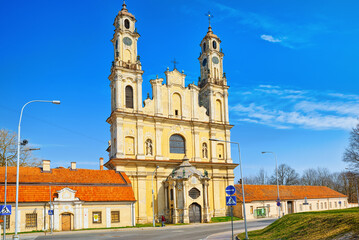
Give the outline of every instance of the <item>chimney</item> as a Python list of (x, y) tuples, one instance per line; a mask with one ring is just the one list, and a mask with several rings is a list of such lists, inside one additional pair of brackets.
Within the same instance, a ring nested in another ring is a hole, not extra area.
[(50, 172), (51, 171), (50, 166), (50, 160), (42, 160), (42, 165), (43, 163), (42, 170), (44, 172)]
[(100, 170), (103, 170), (103, 161), (104, 159), (102, 157), (98, 160), (100, 160)]
[(69, 169), (73, 170), (76, 170), (76, 162), (71, 162), (71, 168)]

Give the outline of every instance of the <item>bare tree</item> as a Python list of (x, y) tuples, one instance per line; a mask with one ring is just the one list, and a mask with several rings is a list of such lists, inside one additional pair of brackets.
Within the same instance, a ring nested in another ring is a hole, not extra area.
[(350, 167), (351, 167), (355, 170), (359, 171), (359, 124), (357, 124), (355, 128), (353, 128), (351, 132), (349, 142), (350, 140), (349, 145), (344, 152), (343, 161), (349, 163)]
[(247, 177), (245, 177), (244, 180), (245, 184), (258, 185), (264, 185), (268, 184), (268, 178), (267, 174), (263, 168), (261, 168), (257, 174), (258, 175)]
[[(278, 167), (278, 179), (279, 185), (297, 185), (299, 182), (299, 175), (294, 169), (289, 166), (285, 164), (280, 164)], [(270, 181), (271, 184), (276, 184), (276, 170), (274, 170), (274, 174), (271, 176)]]
[[(17, 156), (17, 138), (16, 133), (12, 132), (9, 130), (4, 129), (0, 129), (0, 166), (5, 166), (5, 162), (7, 158), (8, 164), (8, 166), (16, 166)], [(39, 160), (35, 158), (31, 155), (31, 151), (29, 151), (23, 146), (21, 146), (22, 150), (21, 149), (20, 160), (20, 166), (36, 166), (40, 165), (40, 164)]]
[(304, 170), (304, 171), (301, 178), (301, 185), (306, 185), (313, 186), (318, 185), (318, 180), (317, 178), (318, 174), (316, 169), (311, 168)]

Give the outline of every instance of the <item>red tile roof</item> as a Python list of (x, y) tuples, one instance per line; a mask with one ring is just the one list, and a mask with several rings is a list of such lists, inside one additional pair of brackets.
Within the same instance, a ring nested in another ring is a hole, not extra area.
[[(307, 196), (307, 199), (328, 198), (343, 198), (347, 196), (324, 186), (279, 186), (279, 194), (281, 200), (288, 200), (303, 199)], [(277, 199), (277, 185), (244, 185), (245, 197), (245, 202), (260, 201), (272, 201)], [(236, 190), (237, 200), (238, 201), (242, 202), (242, 185), (237, 184), (239, 185), (235, 185)]]
[[(37, 167), (20, 167), (19, 171), (20, 175), (19, 180), (23, 183), (47, 183), (51, 182), (51, 183), (84, 184), (129, 184), (131, 183), (129, 179), (126, 174), (122, 173), (115, 172), (114, 170), (103, 170), (81, 169), (72, 170), (67, 168), (57, 168), (53, 169), (49, 172), (42, 172), (42, 169)], [(16, 183), (16, 167), (8, 167), (8, 183)], [(0, 167), (0, 182), (4, 182), (5, 167)]]
[[(20, 173), (19, 202), (48, 202), (50, 197), (50, 184), (52, 200), (57, 196), (57, 191), (58, 191), (66, 187), (76, 191), (75, 196), (82, 201), (135, 201), (134, 195), (130, 180), (125, 173), (112, 170), (98, 170), (82, 169), (72, 170), (63, 168), (51, 169), (51, 172), (42, 172), (42, 168), (32, 167), (20, 167), (19, 171)], [(16, 181), (16, 167), (8, 167), (8, 179), (7, 202), (15, 202), (15, 193), (16, 189), (15, 185)], [(4, 175), (5, 169), (4, 167), (0, 167), (0, 183), (4, 183)], [(4, 184), (0, 187), (0, 199), (4, 199)]]

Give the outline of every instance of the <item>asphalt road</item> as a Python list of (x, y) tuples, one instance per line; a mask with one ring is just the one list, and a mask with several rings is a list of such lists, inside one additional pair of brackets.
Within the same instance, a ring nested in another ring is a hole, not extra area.
[[(215, 224), (196, 224), (177, 226), (172, 226), (152, 228), (143, 228), (139, 229), (135, 228), (129, 229), (120, 229), (100, 231), (100, 230), (87, 231), (65, 232), (57, 233), (51, 236), (39, 236), (33, 239), (40, 240), (47, 240), (54, 239), (58, 240), (69, 239), (78, 240), (82, 239), (87, 240), (112, 240), (116, 239), (125, 240), (139, 240), (144, 239), (149, 240), (153, 239), (158, 240), (164, 239), (185, 240), (224, 239), (230, 239), (231, 233), (231, 222)], [(253, 229), (263, 228), (271, 223), (275, 221), (275, 219), (264, 219), (266, 220), (250, 221), (247, 224), (249, 230)], [(234, 222), (234, 232), (244, 232), (244, 225), (243, 221)]]

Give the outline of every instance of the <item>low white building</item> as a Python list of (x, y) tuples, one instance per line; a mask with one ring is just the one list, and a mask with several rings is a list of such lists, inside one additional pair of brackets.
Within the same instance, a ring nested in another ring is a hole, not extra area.
[[(348, 202), (348, 197), (345, 195), (324, 186), (279, 186), (280, 210), (281, 216), (292, 213), (338, 209), (352, 207)], [(279, 209), (277, 202), (278, 197), (276, 185), (244, 185), (246, 208), (246, 215), (247, 219), (263, 218), (278, 217)], [(238, 205), (234, 207), (234, 215), (238, 217), (243, 217), (242, 200), (242, 185), (235, 185)]]
[[(100, 170), (84, 169), (77, 169), (75, 163), (71, 163), (71, 168), (50, 168), (50, 161), (44, 159), (42, 168), (38, 167), (20, 167), (19, 184), (19, 206), (18, 210), (19, 218), (18, 224), (19, 232), (41, 231), (49, 231), (52, 225), (53, 231), (65, 231), (92, 228), (102, 228), (131, 226), (135, 226), (135, 196), (129, 179), (125, 173), (112, 170), (103, 170), (103, 165), (100, 166)], [(7, 216), (6, 223), (7, 233), (15, 232), (15, 215), (16, 167), (8, 167), (7, 204), (12, 206), (12, 214)], [(0, 166), (0, 204), (3, 204), (4, 194), (4, 176), (5, 168)], [(53, 210), (53, 215), (49, 215), (49, 209)]]

